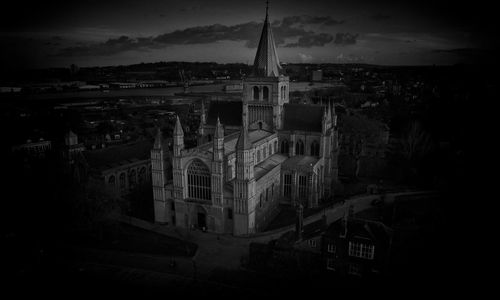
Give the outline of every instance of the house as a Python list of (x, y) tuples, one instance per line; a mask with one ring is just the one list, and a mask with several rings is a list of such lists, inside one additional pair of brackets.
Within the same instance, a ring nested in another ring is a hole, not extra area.
[(321, 249), (323, 260), (324, 268), (329, 271), (338, 273), (336, 274), (363, 277), (369, 277), (386, 272), (388, 265), (388, 261), (390, 253), (393, 233), (391, 229), (380, 222), (350, 217), (345, 217), (331, 224), (323, 235), (321, 241)]

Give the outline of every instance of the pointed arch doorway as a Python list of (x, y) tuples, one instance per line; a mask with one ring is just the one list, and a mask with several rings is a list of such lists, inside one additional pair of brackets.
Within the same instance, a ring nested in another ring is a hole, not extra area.
[(196, 212), (197, 214), (197, 227), (200, 229), (207, 229), (207, 212), (205, 208), (198, 204)]

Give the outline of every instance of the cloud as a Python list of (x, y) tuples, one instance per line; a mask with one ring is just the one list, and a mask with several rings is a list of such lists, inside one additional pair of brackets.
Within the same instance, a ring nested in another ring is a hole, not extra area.
[(203, 8), (199, 5), (192, 5), (194, 6), (183, 7), (185, 8), (180, 8), (179, 11), (184, 13), (189, 12), (194, 12), (199, 11)]
[(323, 46), (328, 43), (329, 43), (333, 40), (333, 36), (329, 34), (323, 33), (319, 33), (321, 34), (315, 34), (303, 36), (298, 39), (298, 41), (299, 42), (286, 44), (285, 47), (298, 47), (309, 48), (313, 46)]
[(133, 50), (145, 50), (150, 49), (155, 47), (155, 45), (151, 38), (131, 38), (127, 36), (123, 36), (113, 39), (109, 39), (105, 42), (96, 44), (91, 44), (89, 45), (80, 43), (78, 46), (67, 47), (62, 49), (57, 55), (58, 56), (104, 56), (116, 54), (122, 52)]
[[(104, 42), (67, 47), (60, 51), (60, 56), (90, 56), (95, 55), (100, 56), (111, 55), (122, 52), (136, 50), (140, 51), (163, 48), (169, 46), (176, 45), (207, 44), (222, 41), (232, 41), (243, 42), (248, 49), (257, 47), (263, 23), (251, 22), (239, 24), (230, 26), (218, 24), (192, 27), (158, 35), (153, 37), (132, 38), (124, 35), (117, 38), (111, 38)], [(327, 33), (319, 33), (303, 28), (307, 25), (321, 25), (330, 26), (345, 23), (326, 16), (327, 17), (315, 16), (291, 16), (273, 22), (273, 33), (277, 45), (282, 45), (286, 47), (299, 47), (308, 48), (317, 46), (321, 47), (333, 41), (334, 37)], [(354, 44), (356, 36), (348, 34), (335, 38), (336, 44)], [(294, 40), (297, 42), (284, 42), (287, 40)]]
[(302, 15), (300, 16), (292, 16), (286, 17), (281, 20), (277, 20), (273, 22), (273, 26), (297, 26), (301, 27), (305, 25), (312, 25), (314, 24), (331, 26), (338, 25), (346, 22), (343, 20), (336, 20), (329, 16), (316, 16)]
[(312, 61), (313, 59), (314, 58), (310, 55), (302, 53), (298, 53), (299, 58), (302, 63), (307, 63)]
[(341, 45), (349, 45), (356, 44), (358, 36), (360, 36), (358, 34), (344, 33), (337, 33), (335, 37), (334, 44)]
[(359, 63), (365, 61), (364, 56), (360, 56), (352, 54), (349, 54), (345, 55), (342, 53), (340, 53), (337, 57), (336, 55), (336, 60), (339, 62)]
[(384, 21), (392, 18), (392, 16), (385, 14), (381, 13), (377, 13), (372, 15), (371, 14), (370, 18), (377, 21)]

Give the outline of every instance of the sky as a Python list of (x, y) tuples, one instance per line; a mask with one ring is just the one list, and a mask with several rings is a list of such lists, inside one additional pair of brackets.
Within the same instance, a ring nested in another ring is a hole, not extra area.
[[(164, 61), (211, 61), (221, 63), (252, 63), (265, 16), (266, 0), (243, 1), (229, 0), (200, 1), (145, 0), (141, 1), (121, 0), (81, 0), (77, 2), (54, 0), (31, 2), (18, 0), (5, 5), (0, 12), (0, 61), (2, 68), (31, 68), (64, 67), (74, 64), (82, 67), (120, 65)], [(364, 63), (384, 65), (446, 65), (460, 63), (487, 62), (494, 59), (495, 25), (495, 11), (487, 1), (411, 0), (302, 0), (271, 0), (269, 6), (269, 15), (281, 63)]]

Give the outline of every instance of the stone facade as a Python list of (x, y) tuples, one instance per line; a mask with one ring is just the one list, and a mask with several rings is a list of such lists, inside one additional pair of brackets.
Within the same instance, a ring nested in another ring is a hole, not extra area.
[[(215, 106), (218, 111), (208, 111), (209, 119), (217, 115), (215, 123), (207, 122), (204, 106), (199, 131), (199, 145), (191, 149), (184, 149), (184, 135), (181, 121), (177, 118), (173, 135), (172, 182), (166, 181), (165, 167), (166, 156), (162, 154), (166, 151), (159, 133), (151, 154), (156, 221), (186, 228), (196, 227), (213, 232), (242, 236), (262, 231), (277, 213), (279, 204), (297, 205), (301, 204), (307, 207), (316, 207), (322, 198), (333, 196), (333, 184), (337, 179), (337, 161), (338, 153), (336, 121), (332, 108), (319, 105), (289, 105), (289, 78), (281, 73), (269, 22), (267, 15), (254, 65), (254, 74), (243, 81), (241, 101)], [(235, 111), (241, 112), (240, 119), (235, 115)], [(221, 120), (229, 122), (227, 127)]]

